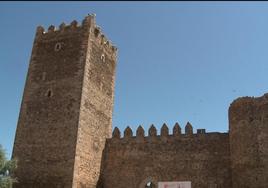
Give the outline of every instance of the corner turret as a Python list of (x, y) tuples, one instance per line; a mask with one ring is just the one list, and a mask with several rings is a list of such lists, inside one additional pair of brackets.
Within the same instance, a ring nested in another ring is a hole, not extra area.
[(229, 110), (229, 118), (230, 140), (230, 148), (231, 160), (232, 176), (233, 188), (249, 187), (254, 188), (263, 188), (267, 186), (268, 174), (267, 175), (268, 169), (268, 120), (268, 94), (263, 95), (265, 96), (254, 98), (256, 97), (241, 97), (237, 99), (230, 105)]

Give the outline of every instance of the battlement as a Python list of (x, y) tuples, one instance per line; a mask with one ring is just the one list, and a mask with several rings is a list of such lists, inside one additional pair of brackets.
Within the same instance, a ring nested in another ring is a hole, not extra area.
[(149, 181), (154, 185), (163, 181), (190, 181), (192, 187), (198, 188), (219, 187), (237, 188), (246, 187), (267, 187), (268, 167), (268, 94), (258, 97), (242, 97), (233, 101), (229, 109), (229, 131), (224, 133), (214, 132), (207, 133), (205, 129), (195, 129), (188, 121), (183, 130), (177, 122), (171, 129), (165, 122), (159, 130), (152, 124), (146, 134), (144, 128), (140, 125), (134, 132), (129, 126), (121, 131), (116, 126), (111, 136), (115, 81), (117, 48), (105, 37), (100, 27), (96, 25), (95, 15), (87, 15), (80, 24), (75, 20), (68, 25), (62, 22), (57, 29), (53, 24), (45, 30), (41, 25), (37, 27), (19, 116), (12, 157), (18, 159), (18, 167), (13, 175), (19, 179), (14, 188), (22, 188), (91, 187), (120, 188), (127, 187), (131, 188), (144, 187)]
[(38, 26), (36, 30), (36, 39), (44, 40), (61, 35), (70, 34), (78, 32), (82, 32), (89, 35), (89, 34), (95, 38), (90, 39), (95, 41), (103, 47), (107, 52), (111, 52), (116, 53), (118, 48), (114, 45), (112, 43), (104, 34), (99, 26), (96, 25), (96, 18), (95, 20), (96, 15), (95, 14), (91, 14), (91, 15), (86, 16), (83, 20), (81, 24), (75, 20), (72, 21), (69, 25), (64, 23), (64, 22), (59, 25), (59, 28), (54, 25), (50, 25), (47, 29), (47, 30), (42, 26)]
[[(250, 123), (254, 121), (258, 121), (256, 122), (262, 121), (268, 117), (267, 112), (268, 112), (267, 108), (268, 102), (268, 94), (264, 94), (263, 96), (257, 97), (240, 97), (235, 100), (230, 104), (229, 111), (229, 117), (232, 116), (232, 118), (229, 118), (229, 121), (237, 121), (235, 122), (244, 121)], [(232, 129), (229, 125), (229, 129), (231, 130)]]
[(258, 97), (249, 97), (251, 96), (240, 97), (234, 100), (230, 105), (230, 107), (235, 106), (239, 106), (247, 104), (252, 104), (259, 105), (263, 104), (268, 103), (268, 93), (267, 93), (262, 96)]
[[(131, 188), (144, 187), (148, 181), (152, 181), (156, 186), (158, 181), (183, 181), (188, 180), (192, 182), (193, 187), (204, 188), (215, 186), (220, 187), (231, 187), (229, 141), (229, 133), (206, 133), (204, 129), (198, 129), (194, 134), (192, 125), (188, 122), (185, 126), (185, 133), (182, 133), (180, 125), (177, 123), (173, 126), (173, 130), (170, 135), (168, 125), (164, 123), (158, 134), (155, 125), (151, 126), (148, 131), (148, 136), (145, 136), (143, 127), (139, 126), (136, 130), (136, 136), (133, 136), (133, 132), (129, 126), (124, 130), (122, 138), (119, 128), (115, 128), (113, 132), (113, 137), (106, 140), (105, 149), (103, 153), (104, 157), (101, 177), (104, 187), (124, 187), (128, 182)], [(205, 181), (207, 178), (209, 182)]]
[(214, 134), (229, 134), (227, 133), (215, 133), (217, 132), (206, 133), (206, 129), (197, 129), (196, 133), (194, 133), (192, 125), (188, 122), (185, 126), (185, 133), (182, 133), (181, 128), (181, 126), (177, 123), (176, 122), (173, 128), (172, 133), (173, 134), (169, 134), (169, 130), (168, 125), (164, 123), (161, 128), (160, 133), (158, 135), (156, 127), (152, 124), (148, 131), (148, 136), (145, 136), (145, 132), (142, 126), (139, 126), (136, 130), (136, 136), (133, 135), (133, 133), (132, 129), (128, 126), (124, 131), (122, 136), (121, 137), (121, 132), (118, 127), (115, 127), (112, 134), (112, 138), (109, 140), (123, 140), (121, 141), (128, 140), (145, 141), (153, 141), (162, 140), (166, 141), (178, 138), (189, 137), (196, 137), (209, 135)]

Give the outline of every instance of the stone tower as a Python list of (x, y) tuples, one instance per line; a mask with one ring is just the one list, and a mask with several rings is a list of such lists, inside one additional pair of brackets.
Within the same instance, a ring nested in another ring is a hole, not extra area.
[(116, 63), (116, 53), (117, 49), (110, 43), (95, 24), (95, 15), (88, 15), (80, 25), (74, 20), (70, 25), (61, 24), (57, 30), (53, 25), (49, 27), (47, 33), (40, 25), (37, 29), (34, 41), (19, 117), (13, 151), (13, 158), (18, 158), (18, 168), (15, 174), (18, 178), (19, 183), (14, 187), (23, 188), (88, 188), (96, 187), (100, 171), (101, 158), (106, 138), (111, 137), (114, 90), (115, 71)]
[(268, 94), (257, 98), (250, 97), (246, 97), (240, 98), (234, 101), (231, 105), (229, 109), (229, 118), (230, 140), (231, 167), (232, 173), (232, 178), (233, 188), (266, 188), (268, 184)]

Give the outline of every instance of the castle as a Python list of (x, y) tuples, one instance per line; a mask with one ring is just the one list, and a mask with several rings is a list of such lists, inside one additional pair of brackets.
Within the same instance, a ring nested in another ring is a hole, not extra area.
[(129, 126), (125, 129), (122, 137), (119, 128), (114, 128), (112, 133), (112, 118), (117, 50), (105, 36), (95, 22), (95, 15), (87, 15), (80, 25), (75, 20), (69, 25), (61, 24), (58, 29), (51, 25), (46, 32), (42, 26), (37, 27), (19, 116), (12, 157), (18, 159), (18, 168), (15, 173), (18, 183), (13, 187), (18, 188), (132, 188), (157, 187), (158, 182), (186, 181), (191, 183), (191, 188), (268, 188), (268, 94), (258, 98), (246, 97), (237, 99), (229, 107), (229, 132), (225, 133), (212, 132), (208, 133), (203, 129), (197, 129), (197, 133), (194, 133), (192, 125), (187, 123), (184, 134), (182, 134), (180, 125), (176, 123), (170, 136), (168, 126), (164, 124), (158, 135), (156, 128), (152, 125), (146, 137), (142, 127), (137, 128), (135, 137)]

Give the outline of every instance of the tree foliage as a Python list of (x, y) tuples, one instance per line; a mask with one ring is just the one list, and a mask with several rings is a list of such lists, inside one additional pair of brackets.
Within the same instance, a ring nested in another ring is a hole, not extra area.
[(12, 172), (15, 170), (17, 162), (15, 161), (17, 160), (7, 160), (5, 152), (1, 145), (0, 146), (0, 188), (12, 188), (12, 184), (17, 181), (16, 180), (16, 179), (11, 177)]

